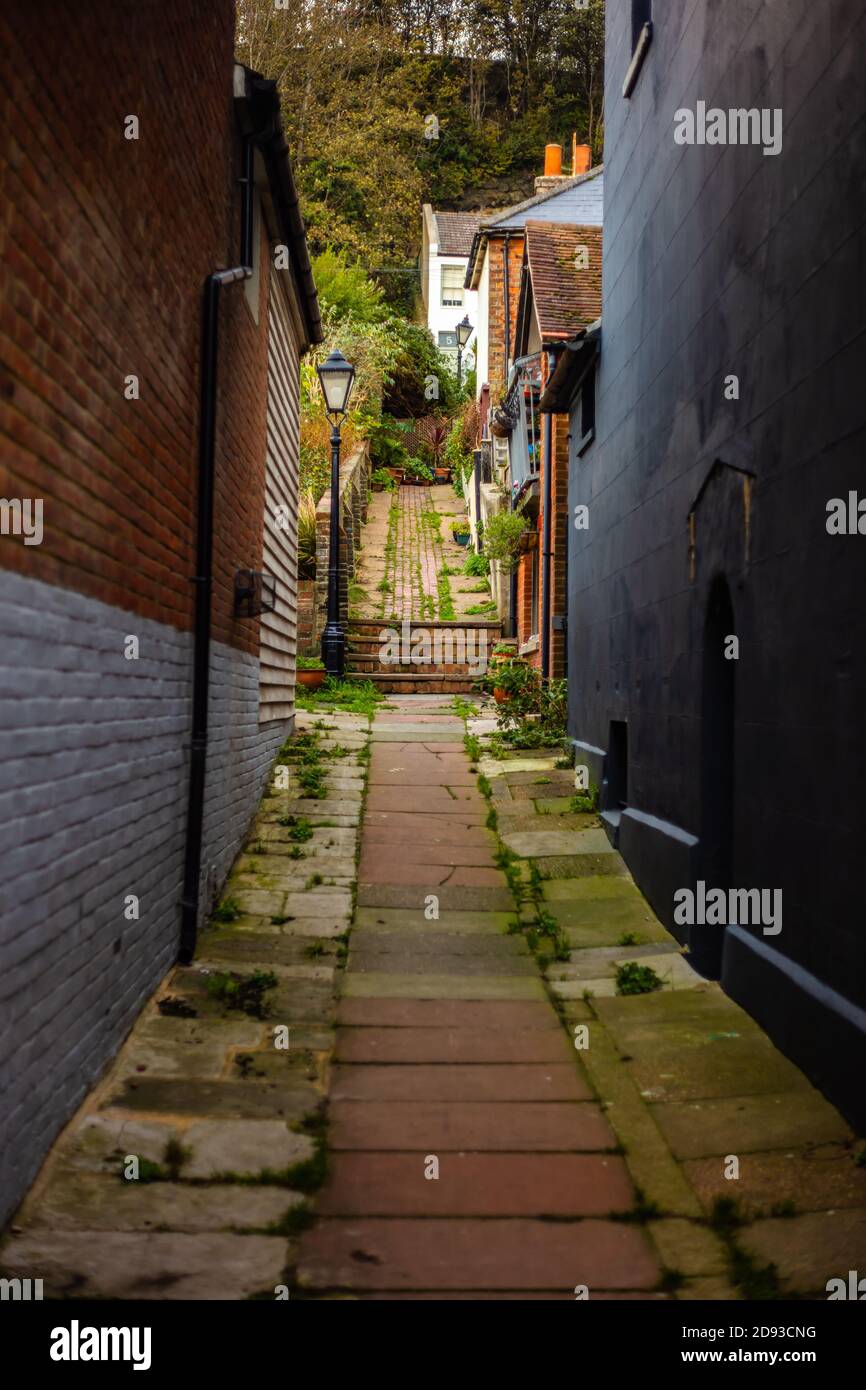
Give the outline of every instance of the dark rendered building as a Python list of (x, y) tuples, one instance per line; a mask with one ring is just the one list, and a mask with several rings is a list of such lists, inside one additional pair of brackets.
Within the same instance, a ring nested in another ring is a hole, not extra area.
[(703, 974), (716, 978), (857, 1124), (866, 1124), (866, 915), (862, 877), (866, 858), (866, 222), (866, 86), (862, 74), (866, 24), (864, 0), (742, 0), (735, 5), (702, 0), (607, 0), (603, 320), (564, 349), (542, 407), (570, 410), (568, 633), (570, 728), (579, 762), (599, 784), (606, 820), (639, 885)]

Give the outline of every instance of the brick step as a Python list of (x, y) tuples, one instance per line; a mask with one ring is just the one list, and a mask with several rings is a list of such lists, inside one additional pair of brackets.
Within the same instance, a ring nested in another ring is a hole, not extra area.
[(359, 673), (379, 673), (383, 675), (409, 675), (418, 676), (429, 674), (444, 676), (457, 675), (474, 679), (483, 674), (477, 667), (466, 662), (444, 663), (404, 663), (398, 662), (392, 663), (380, 662), (377, 656), (349, 653), (348, 660), (350, 669)]
[[(486, 631), (468, 631), (461, 629), (425, 633), (423, 629), (419, 628), (405, 641), (405, 649), (409, 651), (420, 646), (422, 642), (431, 650), (437, 649), (445, 655), (452, 654), (464, 649), (472, 653), (485, 648), (490, 652), (499, 641), (499, 637)], [(347, 647), (349, 651), (364, 655), (378, 655), (387, 642), (394, 651), (398, 642), (403, 646), (403, 636), (399, 634), (380, 640), (379, 636), (349, 636)]]
[(367, 680), (374, 684), (382, 693), (399, 694), (478, 694), (473, 688), (473, 678), (467, 675), (447, 675), (423, 673), (403, 674), (390, 674), (382, 670), (371, 672), (347, 671), (346, 678), (351, 681)]
[[(435, 638), (436, 632), (456, 634), (462, 631), (475, 634), (485, 630), (489, 640), (498, 640), (502, 626), (500, 620), (486, 621), (474, 621), (470, 619), (461, 619), (452, 621), (414, 620), (409, 623), (408, 630), (410, 640), (414, 633), (421, 631), (431, 634)], [(379, 633), (384, 629), (393, 630), (402, 635), (403, 626), (401, 622), (392, 623), (386, 619), (353, 619), (348, 622), (346, 630), (350, 641), (354, 639), (373, 639), (379, 641)]]

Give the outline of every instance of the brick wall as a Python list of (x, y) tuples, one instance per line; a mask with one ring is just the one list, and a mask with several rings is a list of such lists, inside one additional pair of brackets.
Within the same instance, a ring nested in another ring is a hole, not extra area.
[[(488, 331), (488, 378), (491, 404), (498, 404), (504, 391), (506, 382), (505, 369), (506, 345), (504, 289), (505, 285), (506, 242), (504, 237), (490, 237), (487, 248), (489, 267)], [(517, 232), (507, 241), (507, 260), (509, 284), (508, 358), (513, 361), (513, 343), (520, 289), (520, 275), (523, 258), (524, 241), (523, 233)]]
[[(0, 1216), (10, 1210), (34, 1175), (46, 1147), (95, 1080), (175, 954), (178, 938), (188, 770), (202, 285), (207, 274), (239, 260), (239, 147), (232, 104), (233, 4), (229, 1), (119, 4), (93, 0), (81, 25), (64, 4), (6, 7), (0, 17), (0, 160), (5, 198), (0, 233), (0, 496), (44, 499), (44, 538), (30, 547), (18, 536), (0, 536), (0, 852), (2, 856), (0, 982), (2, 1109), (17, 1139), (0, 1176)], [(262, 564), (269, 276), (260, 275), (258, 325), (240, 285), (222, 293), (216, 462), (212, 682), (203, 859), (204, 911), (218, 892), (253, 814), (269, 764), (292, 721), (259, 722), (259, 624), (232, 616), (234, 571)], [(139, 117), (139, 140), (124, 140), (124, 118)], [(138, 376), (140, 399), (124, 398), (128, 375)], [(129, 895), (138, 898), (138, 919), (123, 913)], [(140, 643), (137, 660), (126, 657), (131, 635)]]

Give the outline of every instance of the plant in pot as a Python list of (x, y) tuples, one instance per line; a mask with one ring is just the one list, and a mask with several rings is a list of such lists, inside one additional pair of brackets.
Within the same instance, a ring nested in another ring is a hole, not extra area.
[(517, 658), (516, 644), (497, 643), (494, 646), (487, 663), (487, 671), (492, 683), (491, 688), (496, 685), (496, 675), (500, 668)]
[(396, 487), (396, 482), (390, 471), (386, 468), (376, 468), (371, 475), (371, 487), (374, 492), (390, 491), (394, 491)]
[(458, 545), (463, 546), (468, 545), (471, 533), (468, 518), (463, 518), (456, 521), (452, 524), (452, 535), (454, 540)]
[(518, 656), (496, 668), (494, 674), (494, 698), (498, 704), (512, 706), (515, 712), (523, 715), (537, 711), (540, 698), (541, 685), (539, 672)]
[(415, 485), (427, 486), (433, 482), (433, 470), (420, 458), (413, 458), (409, 457), (404, 470), (404, 480)]
[(321, 659), (317, 657), (298, 655), (296, 659), (297, 677), (299, 684), (312, 689), (319, 689), (324, 683), (326, 674), (324, 665)]

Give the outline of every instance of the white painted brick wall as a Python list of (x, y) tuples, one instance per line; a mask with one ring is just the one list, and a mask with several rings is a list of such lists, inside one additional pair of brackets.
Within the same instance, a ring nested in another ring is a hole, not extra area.
[[(0, 1115), (6, 1140), (0, 1162), (0, 1219), (13, 1210), (34, 1177), (48, 1147), (111, 1059), (142, 1006), (174, 961), (179, 934), (188, 779), (192, 636), (71, 592), (2, 571), (0, 578), (0, 976)], [(204, 911), (223, 883), (257, 806), (267, 771), (292, 721), (259, 723), (259, 662), (242, 653), (214, 644), (203, 864)], [(140, 920), (128, 923), (123, 916), (124, 896), (133, 893), (140, 897)], [(139, 661), (124, 659), (124, 637), (139, 637)]]

